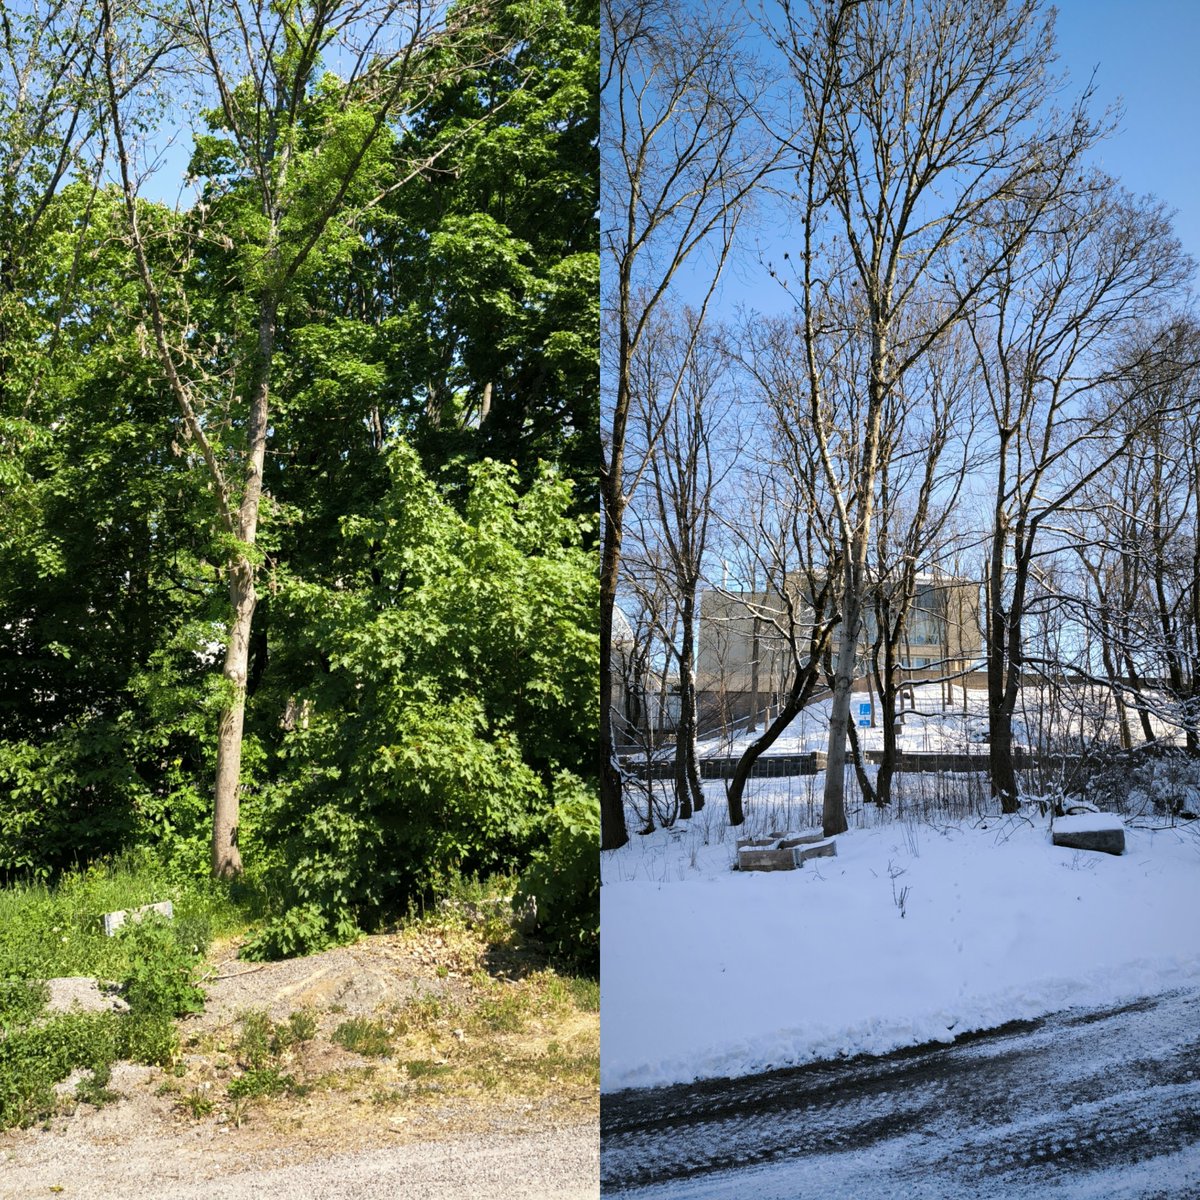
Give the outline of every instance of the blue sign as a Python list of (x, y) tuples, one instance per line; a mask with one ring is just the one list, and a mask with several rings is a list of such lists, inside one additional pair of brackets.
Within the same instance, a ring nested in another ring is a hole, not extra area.
[(863, 728), (868, 728), (871, 726), (872, 704), (868, 700), (867, 702), (859, 702), (858, 707), (858, 727)]

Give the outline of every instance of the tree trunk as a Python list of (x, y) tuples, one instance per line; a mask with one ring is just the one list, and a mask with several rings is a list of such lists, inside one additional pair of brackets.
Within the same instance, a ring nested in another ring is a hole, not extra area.
[(898, 743), (895, 729), (897, 710), (897, 691), (895, 687), (885, 684), (880, 690), (880, 710), (883, 734), (883, 750), (875, 783), (875, 801), (879, 806), (891, 804), (891, 788), (898, 757)]
[(808, 666), (800, 670), (786, 699), (781, 705), (775, 719), (767, 725), (762, 735), (743, 751), (726, 791), (730, 826), (738, 826), (744, 823), (744, 810), (742, 800), (746, 783), (750, 777), (754, 764), (774, 743), (797, 715), (801, 712), (810, 699), (819, 675), (819, 664), (824, 642), (822, 642), (822, 650), (814, 654)]
[(242, 863), (238, 843), (240, 770), (251, 628), (256, 599), (253, 568), (247, 560), (241, 559), (230, 570), (230, 595), (233, 612), (223, 670), (223, 677), (229, 690), (219, 723), (212, 845), (212, 874), (219, 878), (230, 878), (242, 874)]
[(1151, 721), (1149, 712), (1144, 699), (1144, 686), (1133, 660), (1132, 656), (1126, 647), (1123, 653), (1127, 678), (1136, 698), (1135, 705), (1144, 741), (1148, 745), (1156, 742), (1156, 737)]
[(827, 757), (826, 776), (823, 801), (823, 833), (826, 838), (845, 832), (848, 828), (845, 812), (844, 792), (847, 738), (858, 626), (858, 596), (846, 596), (846, 621), (842, 628), (832, 694)]
[(1016, 813), (1019, 809), (1018, 790), (1013, 753), (1011, 713), (1003, 709), (999, 712), (989, 712), (989, 764), (993, 793), (999, 797), (1001, 804), (1001, 811), (1006, 814)]
[(271, 365), (277, 326), (277, 298), (269, 292), (260, 298), (258, 332), (247, 436), (248, 460), (236, 535), (241, 547), (229, 563), (231, 616), (223, 674), (228, 693), (219, 720), (212, 849), (212, 874), (219, 879), (241, 875), (242, 865), (238, 842), (240, 772), (252, 621), (256, 603), (255, 570), (250, 553), (256, 541), (267, 439)]
[(612, 629), (619, 544), (612, 532), (613, 527), (610, 520), (605, 527), (601, 580), (600, 611), (600, 783), (601, 818), (601, 850), (617, 849), (629, 841), (625, 821), (621, 773), (617, 763), (611, 716), (613, 689), (612, 662)]
[(703, 809), (704, 799), (697, 762), (697, 719), (695, 685), (695, 582), (684, 588), (681, 606), (681, 631), (679, 668), (680, 714), (676, 732), (676, 758), (675, 785), (680, 807), (681, 816), (686, 818)]

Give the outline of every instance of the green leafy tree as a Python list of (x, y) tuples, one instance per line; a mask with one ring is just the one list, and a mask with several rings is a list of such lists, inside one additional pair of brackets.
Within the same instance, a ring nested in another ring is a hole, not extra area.
[(266, 954), (311, 946), (399, 910), (459, 872), (512, 867), (525, 860), (536, 838), (539, 815), (552, 807), (555, 776), (589, 773), (596, 728), (594, 574), (578, 521), (570, 516), (571, 485), (545, 471), (522, 496), (515, 488), (514, 470), (488, 461), (473, 467), (462, 516), (422, 471), (415, 451), (401, 443), (388, 454), (392, 483), (377, 513), (345, 523), (361, 572), (330, 586), (293, 581), (280, 598), (314, 634), (313, 684), (301, 698), (288, 752), (296, 766), (277, 786), (270, 816), (271, 834), (284, 845), (284, 895), (292, 911), (269, 929), (259, 947)]
[[(199, 86), (219, 102), (209, 116), (210, 133), (197, 137), (193, 171), (207, 181), (203, 200), (181, 231), (180, 266), (189, 266), (197, 247), (209, 241), (227, 250), (226, 275), (212, 284), (222, 292), (228, 327), (199, 344), (188, 296), (176, 278), (152, 269), (145, 207), (137, 197), (128, 95), (137, 98), (132, 82), (154, 55), (140, 40), (141, 26), (119, 23), (113, 0), (102, 0), (103, 54), (109, 116), (122, 183), (128, 224), (157, 359), (193, 444), (199, 448), (216, 506), (229, 601), (223, 672), (225, 698), (218, 727), (211, 868), (216, 876), (237, 876), (243, 867), (237, 838), (245, 708), (262, 551), (258, 544), (278, 340), (288, 304), (308, 279), (347, 257), (358, 240), (356, 216), (405, 181), (388, 155), (392, 124), (422, 105), (442, 82), (439, 51), (473, 22), (472, 9), (432, 10), (395, 1), (376, 7), (367, 23), (356, 3), (238, 1), (217, 11), (200, 0), (184, 0), (173, 34), (189, 52)], [(323, 61), (353, 64), (341, 79), (325, 72)]]

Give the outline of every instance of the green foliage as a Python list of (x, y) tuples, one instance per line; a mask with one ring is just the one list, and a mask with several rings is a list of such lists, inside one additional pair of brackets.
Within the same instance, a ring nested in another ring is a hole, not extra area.
[(298, 1086), (294, 1077), (288, 1074), (283, 1074), (277, 1066), (263, 1066), (248, 1070), (229, 1084), (228, 1093), (231, 1099), (254, 1098), (279, 1095), (284, 1093), (297, 1091)]
[(375, 520), (346, 522), (345, 536), (373, 567), (352, 586), (329, 588), (292, 582), (280, 597), (318, 633), (317, 646), (329, 669), (315, 677), (305, 726), (293, 731), (287, 751), (296, 773), (274, 789), (266, 809), (266, 832), (284, 848), (276, 886), (289, 905), (244, 951), (257, 958), (312, 951), (388, 914), (403, 914), (418, 897), (445, 889), (458, 873), (512, 869), (528, 855), (538, 815), (550, 806), (546, 780), (558, 766), (587, 770), (596, 730), (594, 576), (578, 525), (567, 515), (571, 489), (551, 472), (519, 496), (511, 470), (488, 462), (472, 468), (462, 516), (423, 473), (414, 452), (402, 443), (391, 452), (392, 485)]
[(179, 1053), (179, 1035), (171, 1017), (164, 1013), (145, 1012), (125, 1014), (117, 1027), (117, 1057), (138, 1063), (168, 1067), (174, 1063)]
[[(593, 524), (598, 399), (596, 6), (586, 0), (502, 0), (420, 59), (420, 110), (377, 130), (367, 90), (353, 95), (319, 64), (288, 80), (299, 60), (291, 7), (270, 65), (282, 92), (267, 125), (251, 79), (236, 83), (227, 109), (195, 132), (192, 168), (204, 199), (187, 212), (141, 201), (137, 210), (171, 338), (188, 347), (186, 365), (215, 454), (236, 482), (247, 442), (249, 387), (265, 367), (257, 336), (265, 299), (278, 320), (270, 367), (271, 435), (255, 564), (259, 595), (251, 644), (238, 842), (250, 870), (273, 889), (270, 920), (248, 946), (248, 957), (318, 950), (445, 887), (461, 872), (520, 869), (533, 845), (555, 771), (591, 772), (596, 719)], [(37, 235), (20, 238), (38, 180), (13, 178), (0, 214), (0, 764), (0, 881), (63, 881), (63, 888), (20, 892), (33, 905), (0, 934), (0, 980), (75, 973), (127, 978), (129, 946), (99, 939), (97, 913), (175, 898), (181, 946), (203, 946), (203, 922), (186, 927), (181, 903), (211, 907), (214, 929), (231, 920), (228, 897), (205, 896), (217, 721), (228, 690), (218, 668), (227, 625), (229, 537), (221, 534), (212, 482), (157, 364), (119, 193), (74, 177), (36, 211)], [(83, 869), (136, 846), (156, 863), (134, 888)], [(179, 965), (135, 980), (148, 1006), (189, 1004)], [(409, 433), (415, 448), (385, 449), (396, 433)], [(58, 161), (51, 145), (18, 162)], [(0, 893), (0, 919), (18, 904)], [(412, 174), (435, 153), (439, 168)]]
[(123, 992), (132, 1013), (139, 1014), (177, 1016), (203, 1011), (204, 996), (194, 979), (199, 960), (189, 945), (180, 944), (175, 925), (153, 914), (148, 914), (142, 921), (126, 925), (117, 935), (126, 942), (129, 965), (123, 979)]
[[(213, 929), (241, 929), (246, 919), (223, 888), (212, 884), (169, 885), (144, 853), (112, 865), (97, 862), (86, 870), (68, 873), (53, 887), (32, 883), (0, 890), (0, 1127), (40, 1120), (55, 1109), (54, 1085), (78, 1066), (92, 1072), (77, 1094), (95, 1104), (106, 1098), (107, 1066), (119, 1059), (169, 1067), (180, 1050), (173, 1015), (200, 1009), (204, 997), (194, 983), (195, 970)], [(73, 1013), (42, 1016), (48, 993), (44, 980), (59, 976), (88, 976), (125, 982), (130, 1013)], [(178, 914), (173, 924), (154, 917), (126, 925), (115, 938), (103, 935), (101, 913), (171, 898)]]
[(589, 972), (599, 972), (599, 802), (597, 793), (576, 779), (561, 775), (555, 785), (556, 804), (543, 822), (547, 843), (524, 872), (514, 902), (521, 909), (534, 904), (538, 924), (557, 955)]
[(57, 1015), (44, 1023), (10, 1032), (0, 1043), (0, 1128), (16, 1125), (27, 1125), (50, 1114), (55, 1107), (54, 1085), (77, 1067), (103, 1072), (118, 1056), (120, 1049), (118, 1034), (119, 1019), (114, 1013), (69, 1013)]
[(307, 1010), (291, 1014), (287, 1023), (275, 1025), (265, 1011), (255, 1010), (241, 1014), (241, 1034), (236, 1047), (238, 1061), (244, 1072), (229, 1085), (228, 1096), (235, 1100), (277, 1095), (285, 1093), (300, 1094), (303, 1090), (294, 1077), (281, 1071), (278, 1058), (286, 1050), (312, 1038), (316, 1031), (316, 1015)]
[(49, 997), (49, 987), (41, 981), (11, 978), (0, 980), (0, 1037), (4, 1037), (9, 1029), (28, 1024), (42, 1011)]
[[(244, 943), (239, 956), (246, 961), (273, 961), (315, 953), (339, 941), (350, 941), (358, 930), (351, 919), (340, 913), (332, 918), (316, 903), (294, 905), (280, 916), (268, 921)], [(339, 939), (337, 931), (349, 920), (351, 926), (344, 930), (344, 936)]]
[(120, 1099), (120, 1094), (108, 1088), (111, 1076), (111, 1065), (106, 1063), (92, 1069), (76, 1086), (76, 1098), (97, 1107)]
[[(580, 483), (573, 501), (577, 514), (594, 513), (599, 380), (598, 88), (598, 6), (588, 0), (503, 0), (473, 24), (473, 41), (458, 49), (460, 70), (447, 70), (443, 87), (398, 147), (411, 158), (441, 149), (446, 170), (433, 172), (382, 208), (370, 246), (382, 264), (402, 260), (407, 269), (385, 275), (392, 310), (400, 313), (390, 355), (402, 425), (430, 467), (449, 467), (459, 482), (464, 465), (490, 457), (517, 465), (523, 484), (534, 479), (539, 461), (554, 461)], [(513, 53), (490, 61), (479, 50), (495, 39), (512, 39)], [(483, 391), (489, 384), (490, 408), (483, 420)]]
[(248, 1070), (258, 1069), (266, 1064), (272, 1052), (272, 1046), (274, 1027), (266, 1011), (255, 1011), (244, 1013), (241, 1018), (241, 1032), (237, 1046), (238, 1061)]
[(85, 870), (66, 873), (56, 885), (26, 884), (0, 889), (0, 980), (12, 978), (31, 980), (83, 975), (118, 980), (126, 977), (136, 945), (127, 936), (105, 937), (100, 917), (106, 912), (133, 909), (156, 901), (171, 900), (175, 910), (174, 935), (183, 950), (197, 959), (204, 951), (211, 932), (232, 933), (244, 929), (249, 917), (232, 898), (229, 887), (209, 881), (172, 881), (144, 851), (111, 863), (96, 862)]
[(275, 1053), (306, 1043), (315, 1037), (317, 1030), (317, 1016), (311, 1009), (304, 1009), (290, 1013), (286, 1024), (274, 1028), (272, 1045)]
[(199, 1119), (209, 1115), (213, 1112), (215, 1105), (213, 1098), (199, 1091), (193, 1090), (179, 1100), (178, 1107), (186, 1111), (195, 1119)]

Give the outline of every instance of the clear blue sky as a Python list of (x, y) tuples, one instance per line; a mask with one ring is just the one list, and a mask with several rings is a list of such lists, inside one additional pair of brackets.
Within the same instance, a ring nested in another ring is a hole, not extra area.
[(1062, 0), (1058, 3), (1057, 36), (1060, 61), (1080, 87), (1096, 68), (1097, 109), (1122, 98), (1126, 110), (1118, 134), (1101, 146), (1097, 163), (1121, 179), (1134, 194), (1153, 193), (1177, 211), (1176, 228), (1185, 250), (1200, 262), (1200, 4), (1193, 0)]
[[(1119, 179), (1134, 195), (1154, 194), (1175, 212), (1175, 226), (1184, 250), (1200, 263), (1200, 0), (1060, 0), (1056, 25), (1059, 68), (1070, 76), (1063, 103), (1068, 105), (1095, 72), (1094, 110), (1097, 115), (1119, 99), (1125, 110), (1116, 134), (1099, 145), (1092, 161)], [(728, 265), (719, 296), (718, 311), (729, 317), (737, 304), (768, 312), (786, 311), (791, 303), (766, 274), (753, 245), (745, 246), (739, 262)], [(785, 223), (770, 215), (751, 236), (765, 257), (777, 259), (793, 241)], [(707, 277), (708, 265), (695, 261), (681, 274), (681, 292), (693, 298)]]

